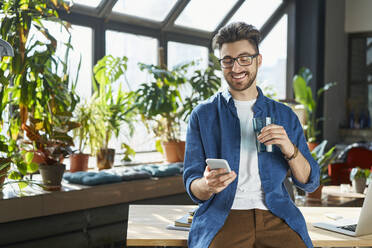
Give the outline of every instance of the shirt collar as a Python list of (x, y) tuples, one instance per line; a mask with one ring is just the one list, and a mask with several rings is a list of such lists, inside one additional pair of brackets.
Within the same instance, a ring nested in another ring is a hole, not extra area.
[[(252, 109), (255, 114), (255, 116), (259, 116), (262, 115), (263, 112), (262, 111), (264, 107), (265, 98), (266, 98), (263, 94), (262, 89), (261, 91), (260, 87), (256, 86), (257, 88), (258, 94), (257, 99)], [(233, 103), (229, 104), (230, 100), (233, 102), (231, 93), (230, 92), (228, 88), (222, 92), (222, 95), (228, 104), (230, 106), (234, 106), (232, 107), (234, 110), (233, 112), (236, 116), (236, 109), (234, 104)]]
[[(260, 87), (256, 86), (258, 93), (258, 94), (257, 98), (256, 103), (255, 105), (259, 105), (264, 102), (264, 98), (265, 98)], [(232, 96), (228, 88), (226, 88), (222, 93), (222, 95), (226, 101), (227, 102), (229, 102), (232, 97)]]

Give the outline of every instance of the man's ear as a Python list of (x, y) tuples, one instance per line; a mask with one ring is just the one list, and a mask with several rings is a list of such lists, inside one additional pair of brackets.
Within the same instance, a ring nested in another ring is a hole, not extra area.
[(258, 54), (257, 59), (258, 63), (257, 67), (259, 68), (261, 66), (262, 62), (262, 55), (260, 54)]

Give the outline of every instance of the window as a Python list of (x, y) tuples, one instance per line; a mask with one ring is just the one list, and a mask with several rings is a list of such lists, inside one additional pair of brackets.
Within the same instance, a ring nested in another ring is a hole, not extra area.
[(205, 47), (194, 45), (182, 43), (174, 42), (168, 42), (168, 68), (172, 68), (177, 65), (180, 64), (188, 63), (192, 61), (196, 61), (197, 65), (193, 67), (189, 70), (191, 74), (189, 74), (191, 77), (192, 71), (199, 69), (206, 69), (208, 65), (208, 49)]
[(286, 99), (286, 74), (287, 52), (287, 15), (284, 15), (272, 30), (260, 44), (260, 52), (263, 58), (263, 62), (258, 74), (257, 83), (263, 90), (265, 94), (272, 95), (271, 93), (275, 93), (274, 98), (277, 99)]
[[(71, 80), (74, 82), (78, 73), (77, 92), (82, 101), (89, 98), (91, 96), (92, 88), (91, 82), (92, 68), (92, 29), (84, 26), (72, 25), (70, 30), (71, 36), (71, 44), (73, 48), (70, 52), (68, 63), (68, 70)], [(43, 24), (56, 39), (58, 43), (57, 46), (56, 56), (63, 60), (66, 52), (67, 47), (65, 45), (69, 39), (69, 33), (57, 23), (48, 21)], [(31, 38), (44, 42), (47, 42), (46, 38), (39, 32), (36, 32), (33, 26), (30, 33)], [(81, 65), (79, 73), (77, 70), (79, 63), (81, 57)]]
[(149, 37), (125, 33), (108, 30), (106, 33), (106, 54), (116, 57), (126, 56), (128, 59), (128, 68), (126, 76), (127, 77), (122, 79), (125, 83), (122, 85), (124, 89), (131, 90), (136, 90), (141, 83), (150, 81), (149, 75), (145, 72), (142, 72), (139, 68), (138, 64), (139, 62), (147, 64), (157, 64), (158, 53), (157, 51), (158, 43), (157, 39)]
[[(168, 68), (172, 68), (177, 65), (192, 62), (190, 61), (195, 61), (198, 63), (194, 66), (190, 67), (186, 75), (187, 78), (190, 78), (195, 70), (202, 69), (206, 69), (208, 66), (208, 49), (205, 47), (175, 42), (168, 42)], [(185, 140), (187, 126), (186, 123), (181, 123), (181, 140)], [(188, 95), (191, 93), (191, 89), (190, 89), (185, 86), (181, 91), (181, 96), (183, 97)]]
[(280, 5), (282, 2), (282, 0), (265, 0), (265, 3), (261, 0), (246, 0), (238, 10), (229, 21), (228, 23), (236, 22), (241, 21), (254, 25), (259, 30), (263, 25), (273, 13)]
[(123, 0), (119, 0), (113, 8), (113, 12), (117, 12), (125, 14), (139, 17), (149, 19), (156, 21), (163, 21), (169, 12), (176, 2), (176, 0), (137, 0), (133, 1)]
[[(116, 56), (114, 57), (125, 56), (128, 58), (126, 77), (121, 79), (124, 84), (122, 85), (124, 90), (137, 90), (140, 84), (151, 81), (151, 76), (146, 72), (142, 72), (139, 68), (138, 64), (139, 62), (147, 64), (157, 64), (158, 54), (157, 49), (158, 45), (158, 41), (153, 38), (125, 33), (108, 30), (106, 33), (106, 54)], [(114, 136), (110, 142), (110, 146), (118, 150), (121, 150), (121, 143), (125, 142), (131, 146), (136, 151), (149, 151), (155, 149), (155, 139), (151, 139), (145, 127), (142, 123), (137, 123), (135, 130), (134, 135), (131, 139), (128, 134), (127, 129), (124, 124), (117, 140)]]
[(197, 0), (192, 0), (186, 7), (178, 18), (176, 19), (175, 24), (177, 25), (184, 26), (197, 29), (201, 29), (209, 32), (215, 30), (218, 24), (220, 23), (227, 13), (233, 6), (236, 2), (236, 0), (205, 0), (201, 1)]

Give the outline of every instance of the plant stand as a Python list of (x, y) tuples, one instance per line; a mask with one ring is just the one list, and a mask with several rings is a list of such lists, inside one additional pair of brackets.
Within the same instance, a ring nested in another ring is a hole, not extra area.
[(43, 184), (46, 190), (51, 191), (57, 191), (61, 189), (61, 183), (63, 174), (65, 170), (65, 164), (56, 164), (52, 165), (40, 164), (39, 166), (39, 170), (41, 174), (43, 180)]

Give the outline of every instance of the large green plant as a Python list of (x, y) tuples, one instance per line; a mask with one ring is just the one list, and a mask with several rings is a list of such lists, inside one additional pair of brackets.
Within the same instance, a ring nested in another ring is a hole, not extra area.
[(179, 141), (180, 131), (181, 109), (180, 107), (183, 103), (180, 91), (180, 86), (185, 84), (188, 80), (185, 76), (188, 67), (194, 63), (185, 64), (177, 66), (171, 70), (158, 66), (139, 63), (141, 71), (147, 71), (154, 79), (148, 83), (142, 83), (136, 93), (135, 105), (138, 110), (145, 125), (148, 130), (152, 130), (157, 138), (158, 137), (161, 141)]
[(191, 113), (194, 108), (202, 101), (206, 100), (218, 91), (221, 86), (221, 79), (217, 74), (216, 76), (216, 71), (220, 70), (220, 65), (217, 58), (211, 53), (209, 56), (211, 62), (209, 66), (204, 70), (201, 69), (194, 71), (192, 77), (188, 81), (191, 87), (191, 94), (185, 97), (181, 112), (184, 121), (186, 121), (188, 117)]
[(327, 140), (323, 140), (321, 143), (312, 150), (311, 154), (315, 160), (316, 160), (319, 165), (320, 171), (320, 184), (322, 185), (326, 185), (331, 181), (330, 177), (328, 173), (328, 165), (332, 163), (335, 160), (336, 156), (335, 150), (335, 146), (326, 151)]
[[(133, 108), (134, 94), (133, 92), (125, 92), (122, 88), (122, 84), (119, 79), (124, 75), (127, 69), (127, 57), (114, 57), (110, 55), (107, 55), (97, 62), (93, 69), (95, 82), (94, 87), (95, 92), (92, 97), (93, 104), (100, 110), (100, 118), (95, 120), (99, 128), (103, 132), (97, 136), (99, 141), (99, 147), (91, 147), (93, 154), (101, 148), (107, 149), (109, 142), (113, 134), (118, 138), (122, 124), (126, 123), (129, 129), (129, 134), (133, 134), (133, 122), (135, 115)], [(117, 86), (116, 90), (113, 86)]]
[(298, 74), (294, 76), (293, 81), (293, 87), (296, 101), (300, 103), (305, 106), (306, 112), (306, 124), (304, 127), (306, 133), (307, 141), (310, 142), (317, 142), (317, 137), (320, 133), (320, 130), (317, 130), (317, 126), (319, 122), (323, 118), (316, 118), (317, 107), (320, 98), (324, 92), (328, 90), (336, 84), (336, 82), (331, 82), (327, 83), (317, 91), (316, 97), (314, 99), (309, 83), (313, 77), (311, 71), (307, 68), (304, 67), (300, 69)]
[[(41, 117), (48, 102), (50, 107), (66, 104), (64, 100), (60, 100), (58, 96), (67, 93), (59, 91), (66, 86), (57, 84), (62, 80), (66, 82), (65, 78), (60, 78), (52, 71), (52, 67), (58, 63), (57, 58), (53, 57), (57, 47), (57, 41), (44, 25), (43, 21), (51, 21), (59, 23), (66, 28), (69, 26), (58, 18), (57, 8), (62, 8), (69, 12), (69, 6), (64, 0), (23, 0), (19, 1), (11, 0), (5, 0), (0, 2), (0, 14), (4, 16), (1, 20), (0, 34), (2, 38), (10, 43), (14, 49), (14, 57), (1, 61), (1, 70), (5, 72), (7, 76), (6, 81), (2, 79), (2, 84), (13, 84), (11, 92), (14, 106), (12, 116), (19, 115), (12, 123), (12, 137), (15, 138), (20, 127), (24, 130), (29, 116), (32, 116), (37, 119)], [(33, 28), (47, 39), (47, 42), (42, 42), (30, 36), (30, 29)]]

